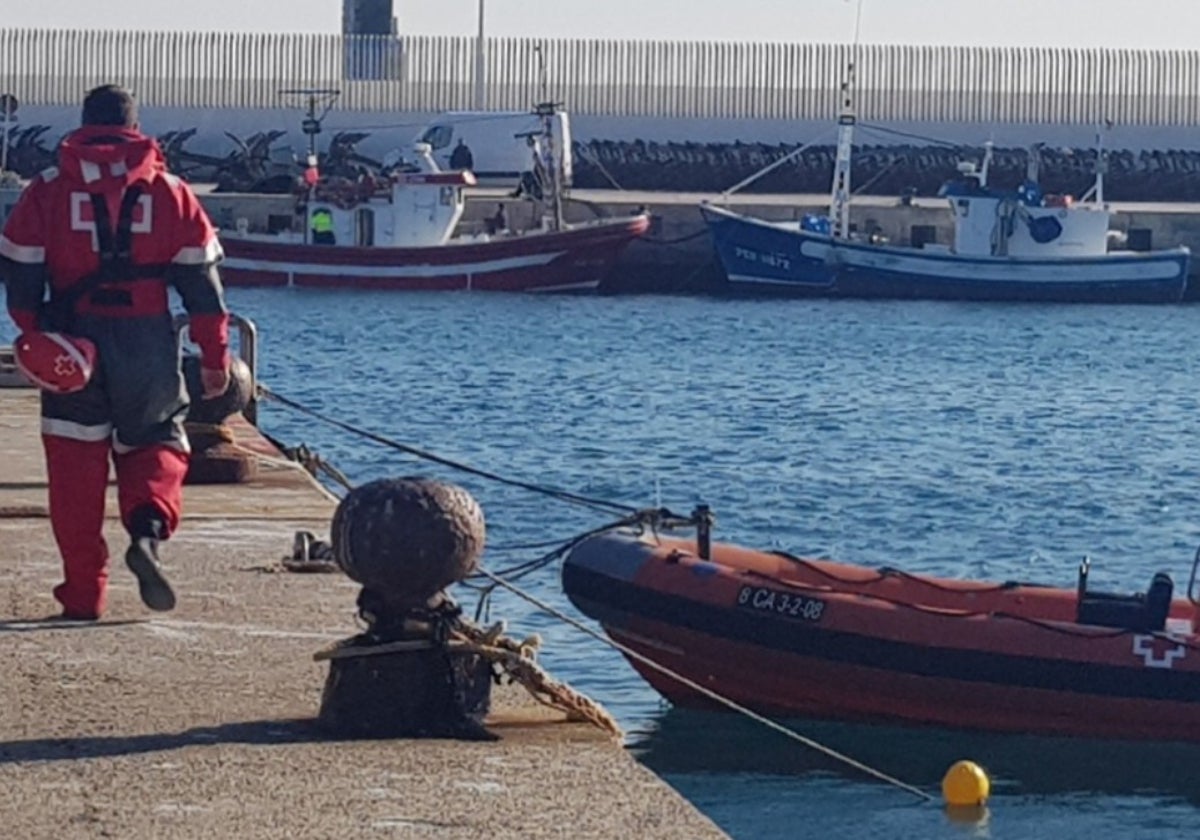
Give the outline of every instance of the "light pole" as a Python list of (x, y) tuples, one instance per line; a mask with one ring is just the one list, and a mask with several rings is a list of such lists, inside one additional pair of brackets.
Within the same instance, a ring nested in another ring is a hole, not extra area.
[(19, 103), (15, 96), (6, 93), (0, 95), (0, 112), (2, 112), (3, 121), (2, 134), (0, 134), (0, 174), (7, 170), (7, 163), (10, 125), (15, 117)]
[(477, 0), (478, 24), (476, 40), (474, 94), (474, 106), (476, 110), (482, 111), (486, 108), (484, 58), (484, 47), (485, 21), (484, 0)]

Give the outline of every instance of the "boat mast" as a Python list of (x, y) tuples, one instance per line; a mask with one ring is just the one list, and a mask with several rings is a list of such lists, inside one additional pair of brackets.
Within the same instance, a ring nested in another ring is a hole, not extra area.
[(318, 171), (317, 135), (321, 134), (323, 120), (340, 94), (340, 89), (307, 88), (301, 89), (280, 90), (280, 94), (286, 96), (301, 96), (307, 100), (306, 115), (301, 124), (302, 131), (308, 138), (308, 151), (305, 164), (306, 168), (306, 187), (303, 204), (305, 216), (303, 224), (303, 242), (309, 245), (310, 237), (308, 213), (315, 198), (316, 179), (307, 177), (309, 172)]
[[(561, 164), (562, 161), (555, 144), (555, 117), (559, 110), (558, 103), (544, 102), (537, 105), (536, 112), (540, 119), (542, 128), (542, 142), (534, 146), (541, 159), (542, 167), (547, 183), (543, 185), (543, 189), (548, 192), (551, 213), (550, 220), (553, 230), (558, 231), (564, 227), (562, 184), (563, 176)], [(567, 150), (563, 148), (562, 155), (566, 154)]]
[(984, 145), (985, 151), (981, 167), (979, 179), (979, 183), (981, 187), (987, 187), (990, 168), (993, 158), (993, 152), (994, 144), (992, 140), (987, 140)]
[(1104, 142), (1104, 133), (1105, 125), (1103, 124), (1097, 128), (1097, 149), (1096, 174), (1094, 186), (1095, 194), (1095, 200), (1097, 204), (1104, 204), (1104, 177), (1106, 173), (1108, 164)]
[(833, 238), (839, 239), (849, 238), (849, 212), (853, 134), (856, 118), (852, 103), (851, 91), (853, 83), (854, 65), (852, 60), (848, 67), (847, 77), (842, 86), (841, 106), (838, 118), (838, 140), (833, 179), (830, 214)]

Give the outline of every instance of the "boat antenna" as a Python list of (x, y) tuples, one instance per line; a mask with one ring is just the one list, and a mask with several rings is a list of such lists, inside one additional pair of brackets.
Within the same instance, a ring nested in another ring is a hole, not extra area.
[(543, 49), (542, 44), (539, 43), (534, 46), (534, 51), (538, 66), (539, 90), (539, 102), (548, 102), (550, 99), (548, 92), (548, 77), (547, 66)]
[[(316, 144), (317, 135), (321, 133), (323, 121), (341, 92), (339, 89), (308, 88), (304, 89), (289, 89), (278, 91), (283, 96), (301, 96), (306, 98), (306, 116), (301, 125), (303, 133), (308, 136), (308, 154), (310, 164), (315, 163), (317, 151)], [(318, 108), (322, 109), (318, 115)]]

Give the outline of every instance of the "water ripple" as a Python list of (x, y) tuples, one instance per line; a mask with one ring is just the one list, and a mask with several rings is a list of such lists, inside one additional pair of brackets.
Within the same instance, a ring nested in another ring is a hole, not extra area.
[[(383, 434), (506, 475), (633, 504), (664, 503), (681, 512), (700, 500), (714, 507), (720, 539), (951, 576), (1033, 580), (1071, 586), (1080, 557), (1092, 555), (1097, 587), (1143, 590), (1154, 572), (1165, 569), (1183, 584), (1196, 542), (1198, 463), (1194, 435), (1200, 319), (1195, 308), (981, 306), (976, 304), (722, 301), (703, 299), (391, 294), (232, 290), (230, 303), (260, 325), (264, 380), (282, 393)], [(671, 779), (738, 836), (959, 836), (936, 811), (904, 811), (893, 792), (824, 776), (803, 783), (718, 769)], [(419, 472), (458, 481), (483, 504), (494, 541), (523, 542), (565, 537), (598, 524), (597, 515), (400, 456), (273, 406), (263, 410), (264, 426), (283, 440), (308, 443), (357, 480)], [(1134, 837), (1195, 835), (1200, 823), (1193, 807), (1168, 806), (1122, 789), (1081, 799), (1000, 792), (989, 836)], [(663, 706), (618, 655), (505, 595), (492, 608), (518, 632), (538, 631), (546, 637), (546, 666), (613, 708), (629, 727), (655, 727)], [(527, 582), (536, 593), (575, 614), (559, 590), (556, 570), (547, 569)], [(508, 555), (487, 560), (497, 566), (519, 559)], [(867, 817), (862, 800), (878, 807)]]

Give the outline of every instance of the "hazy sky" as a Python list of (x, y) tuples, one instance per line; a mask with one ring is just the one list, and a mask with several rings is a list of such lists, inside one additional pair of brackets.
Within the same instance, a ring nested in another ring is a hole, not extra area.
[[(863, 0), (862, 33), (863, 42), (1016, 46), (1098, 46), (1118, 48), (1197, 49), (1200, 45), (1200, 0), (872, 0)], [(843, 42), (853, 40), (856, 0), (486, 0), (488, 33), (497, 36)], [(341, 0), (146, 0), (4, 0), (0, 28), (47, 28), (333, 32), (340, 31)], [(476, 30), (476, 0), (394, 0), (402, 31), (412, 34), (471, 35)]]

